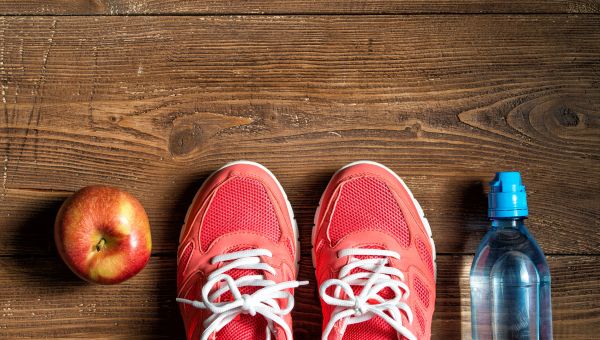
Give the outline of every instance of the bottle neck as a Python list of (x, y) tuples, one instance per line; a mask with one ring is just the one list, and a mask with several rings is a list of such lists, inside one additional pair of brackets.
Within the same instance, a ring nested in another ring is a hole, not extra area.
[(525, 217), (516, 217), (512, 218), (495, 218), (491, 220), (491, 222), (492, 228), (499, 229), (508, 229), (510, 228), (517, 229), (524, 226), (524, 223)]

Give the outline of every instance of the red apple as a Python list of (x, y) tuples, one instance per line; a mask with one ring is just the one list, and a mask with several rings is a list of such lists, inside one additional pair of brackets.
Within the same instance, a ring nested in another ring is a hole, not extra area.
[(80, 190), (64, 202), (57, 215), (54, 233), (56, 246), (60, 255), (73, 272), (85, 280), (96, 283), (105, 284), (114, 284), (122, 282), (132, 277), (142, 270), (148, 261), (151, 253), (151, 235), (148, 217), (142, 205), (133, 195), (116, 188), (105, 186), (89, 186)]

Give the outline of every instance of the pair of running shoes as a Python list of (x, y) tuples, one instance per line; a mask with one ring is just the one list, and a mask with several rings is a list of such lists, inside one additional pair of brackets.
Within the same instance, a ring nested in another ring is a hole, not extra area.
[[(378, 163), (362, 161), (349, 164), (335, 173), (323, 194), (315, 216), (312, 234), (312, 261), (315, 268), (323, 318), (322, 339), (367, 340), (400, 339), (429, 339), (435, 300), (435, 250), (430, 227), (419, 204), (404, 183), (393, 171)], [(241, 161), (228, 164), (211, 175), (197, 193), (188, 211), (180, 237), (177, 274), (178, 300), (188, 339), (272, 339), (293, 340), (291, 311), (294, 305), (294, 289), (309, 282), (297, 282), (299, 255), (298, 229), (290, 203), (280, 184), (270, 171), (258, 163)]]

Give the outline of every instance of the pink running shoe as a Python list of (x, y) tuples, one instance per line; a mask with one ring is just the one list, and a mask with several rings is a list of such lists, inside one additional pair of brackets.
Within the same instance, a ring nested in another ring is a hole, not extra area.
[(285, 193), (272, 173), (260, 164), (240, 161), (225, 166), (211, 175), (198, 192), (187, 214), (180, 238), (177, 275), (178, 300), (188, 339), (287, 339), (292, 340), (292, 325), (290, 312), (294, 305), (293, 290), (304, 282), (296, 281), (299, 252), (296, 224), (290, 204)]
[(323, 314), (323, 339), (366, 340), (401, 339), (429, 339), (435, 300), (435, 250), (429, 225), (420, 206), (404, 183), (393, 171), (375, 162), (362, 161), (347, 165), (336, 173), (325, 190), (315, 217), (315, 226), (313, 230), (313, 262), (315, 266)]

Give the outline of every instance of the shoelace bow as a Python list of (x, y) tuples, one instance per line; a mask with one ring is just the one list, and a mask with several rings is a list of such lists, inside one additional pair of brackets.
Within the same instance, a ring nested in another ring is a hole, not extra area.
[[(402, 324), (401, 310), (405, 313), (409, 323), (412, 324), (413, 318), (412, 312), (408, 304), (404, 302), (409, 296), (409, 288), (404, 281), (404, 275), (399, 269), (388, 266), (388, 258), (400, 259), (400, 255), (394, 251), (375, 249), (352, 248), (342, 250), (338, 253), (338, 257), (351, 256), (350, 262), (340, 270), (339, 279), (328, 279), (319, 288), (320, 295), (324, 302), (335, 307), (330, 319), (322, 335), (322, 340), (327, 340), (337, 321), (343, 321), (341, 333), (345, 332), (347, 325), (363, 322), (377, 316), (382, 318), (400, 334), (410, 340), (416, 340), (416, 336)], [(387, 288), (391, 289), (395, 296), (391, 299), (385, 299), (379, 293)], [(364, 286), (357, 296), (352, 289), (353, 286)], [(359, 259), (354, 256), (375, 256), (378, 258)], [(335, 287), (333, 295), (327, 293), (328, 287)], [(357, 268), (364, 270), (354, 273), (350, 273)]]
[[(307, 284), (309, 282), (290, 281), (278, 283), (271, 280), (266, 280), (263, 275), (246, 275), (234, 280), (230, 275), (226, 274), (227, 271), (234, 269), (263, 270), (276, 276), (275, 270), (269, 265), (262, 262), (260, 256), (272, 257), (272, 253), (265, 249), (249, 249), (216, 256), (211, 260), (212, 265), (223, 261), (227, 263), (210, 274), (206, 283), (202, 288), (202, 301), (177, 298), (176, 301), (201, 309), (209, 309), (213, 314), (204, 321), (205, 329), (200, 340), (207, 340), (211, 334), (219, 331), (240, 314), (248, 314), (252, 316), (261, 315), (267, 320), (266, 339), (271, 339), (271, 334), (276, 334), (275, 323), (284, 329), (287, 339), (292, 339), (292, 333), (283, 316), (291, 311), (294, 305), (294, 297), (288, 290)], [(250, 294), (242, 294), (239, 288), (248, 286), (263, 287)], [(221, 296), (229, 291), (233, 297), (232, 301), (216, 302)], [(278, 299), (286, 299), (285, 309), (280, 307)], [(212, 294), (209, 293), (216, 288)]]

